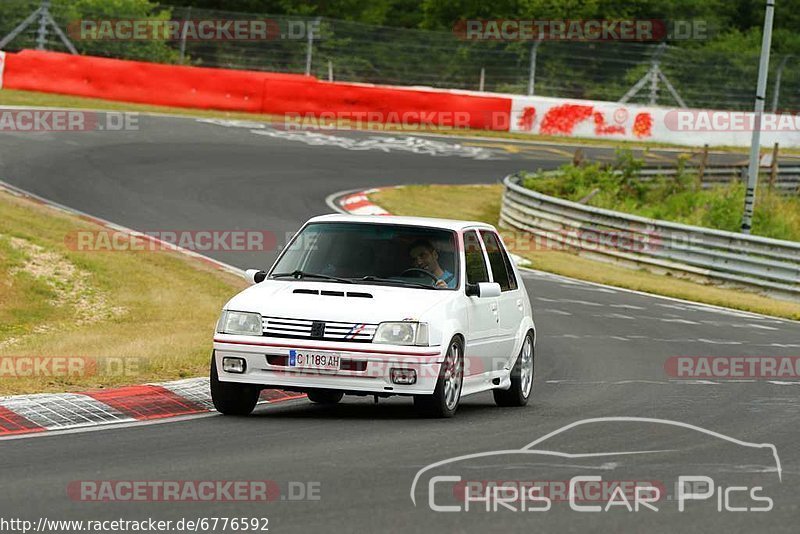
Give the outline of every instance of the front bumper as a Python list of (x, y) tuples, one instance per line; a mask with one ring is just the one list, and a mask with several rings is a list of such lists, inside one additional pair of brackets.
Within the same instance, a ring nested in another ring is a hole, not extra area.
[[(285, 387), (303, 389), (321, 388), (378, 394), (433, 394), (444, 357), (443, 347), (422, 347), (343, 342), (326, 342), (277, 338), (216, 334), (214, 338), (215, 363), (220, 381), (254, 384), (278, 388)], [(296, 369), (285, 364), (291, 349), (340, 354), (343, 363), (347, 362), (347, 367), (336, 371)], [(413, 369), (417, 376), (417, 383), (410, 385), (393, 384), (391, 380), (391, 368)], [(227, 356), (246, 359), (246, 369), (244, 373), (232, 373), (222, 370), (222, 358)]]

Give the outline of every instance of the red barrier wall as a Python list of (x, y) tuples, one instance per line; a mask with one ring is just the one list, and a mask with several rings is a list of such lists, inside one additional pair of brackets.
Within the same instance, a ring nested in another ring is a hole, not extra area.
[(66, 94), (122, 101), (181, 107), (261, 112), (264, 80), (304, 80), (306, 76), (178, 66), (29, 50), (18, 53), (7, 55), (4, 86), (8, 88)]
[(7, 54), (4, 81), (5, 88), (66, 94), (121, 101), (181, 107), (281, 114), (290, 113), (318, 115), (323, 112), (346, 113), (378, 112), (384, 121), (393, 121), (391, 113), (405, 121), (450, 126), (454, 118), (472, 128), (507, 130), (512, 99), (501, 97), (477, 96), (444, 91), (412, 89), (341, 83), (329, 83), (301, 75), (178, 66), (39, 51), (27, 50)]
[(318, 116), (327, 112), (358, 114), (378, 112), (382, 117), (400, 117), (389, 122), (419, 123), (507, 131), (512, 99), (503, 97), (484, 97), (445, 91), (410, 89), (362, 84), (333, 83), (316, 80), (300, 82), (281, 80), (265, 82), (263, 111), (270, 113), (309, 113)]

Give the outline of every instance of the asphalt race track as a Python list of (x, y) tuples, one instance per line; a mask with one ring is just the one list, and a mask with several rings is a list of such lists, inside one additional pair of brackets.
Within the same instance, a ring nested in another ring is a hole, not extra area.
[[(303, 399), (261, 408), (250, 418), (203, 416), (183, 420), (9, 440), (0, 443), (0, 508), (3, 514), (29, 519), (170, 519), (212, 517), (268, 517), (270, 532), (350, 531), (513, 532), (672, 532), (677, 531), (796, 532), (800, 511), (799, 383), (775, 381), (674, 380), (664, 368), (671, 356), (795, 356), (800, 354), (800, 324), (716, 309), (591, 285), (533, 272), (524, 277), (534, 308), (538, 333), (533, 403), (522, 409), (497, 408), (488, 394), (465, 398), (454, 420), (417, 419), (409, 399), (373, 400), (349, 397), (335, 407), (314, 406)], [(139, 131), (0, 135), (0, 179), (51, 200), (138, 230), (265, 229), (275, 232), (280, 243), (309, 216), (329, 211), (324, 198), (336, 191), (406, 183), (488, 183), (522, 168), (553, 168), (570, 159), (574, 147), (424, 137), (426, 144), (381, 134), (336, 133), (337, 140), (289, 137), (289, 132), (205, 123), (190, 119), (141, 117)], [(653, 421), (598, 421), (557, 435), (553, 447), (574, 452), (660, 451), (606, 460), (542, 458), (524, 468), (509, 459), (458, 468), (457, 473), (470, 480), (562, 480), (577, 475), (600, 475), (605, 480), (661, 480), (668, 487), (677, 475), (708, 475), (717, 483), (714, 497), (690, 502), (682, 513), (674, 500), (660, 501), (658, 512), (617, 507), (606, 512), (577, 512), (561, 501), (542, 512), (468, 510), (454, 513), (430, 511), (426, 486), (416, 490), (416, 506), (409, 495), (416, 473), (429, 464), (461, 455), (498, 450), (516, 450), (553, 431), (587, 418), (654, 418), (684, 423), (752, 444), (774, 444), (780, 459), (780, 471), (764, 450)], [(69, 482), (84, 480), (274, 480), (284, 491), (291, 482), (318, 483), (319, 500), (280, 499), (270, 503), (80, 502), (67, 495)], [(737, 500), (719, 510), (724, 488), (761, 486), (775, 504), (769, 512), (728, 511), (727, 506), (753, 507), (762, 503)], [(211, 256), (242, 268), (267, 266), (275, 254), (217, 252)], [(586, 148), (587, 158), (613, 158), (610, 149)], [(647, 157), (664, 162), (673, 154), (657, 151)], [(719, 161), (742, 161), (743, 155), (714, 156)]]

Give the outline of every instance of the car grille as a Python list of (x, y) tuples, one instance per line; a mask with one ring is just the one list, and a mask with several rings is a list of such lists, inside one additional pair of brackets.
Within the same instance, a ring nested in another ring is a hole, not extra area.
[[(263, 317), (262, 330), (264, 336), (287, 338), (324, 340), (329, 341), (371, 342), (374, 337), (378, 324), (340, 322), (336, 321), (320, 321), (308, 319), (299, 319), (279, 317)], [(324, 323), (324, 332), (322, 336), (318, 335), (320, 323)]]

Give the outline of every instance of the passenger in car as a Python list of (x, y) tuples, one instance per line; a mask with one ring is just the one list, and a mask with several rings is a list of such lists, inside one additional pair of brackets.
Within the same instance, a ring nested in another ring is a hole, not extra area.
[(439, 253), (429, 240), (417, 240), (410, 246), (409, 253), (414, 267), (424, 270), (437, 277), (436, 287), (443, 287), (452, 288), (456, 287), (456, 278), (454, 274), (445, 269), (443, 269), (439, 263)]

